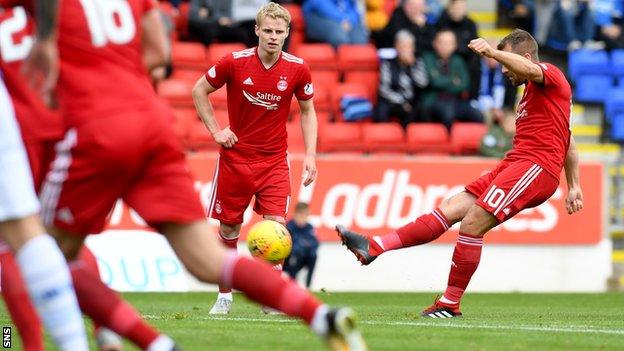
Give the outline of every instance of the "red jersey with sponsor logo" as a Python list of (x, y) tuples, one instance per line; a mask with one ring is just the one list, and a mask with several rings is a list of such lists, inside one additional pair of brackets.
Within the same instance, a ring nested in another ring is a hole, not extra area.
[(287, 148), (287, 137), (286, 124), (293, 94), (299, 100), (307, 100), (313, 97), (313, 89), (309, 67), (302, 59), (282, 51), (279, 58), (273, 66), (266, 68), (261, 61), (256, 48), (250, 48), (224, 56), (217, 64), (209, 69), (205, 76), (207, 80), (213, 87), (219, 88), (227, 84), (228, 107), (230, 128), (238, 138), (238, 142), (231, 148), (221, 148), (221, 157), (236, 162), (256, 162), (264, 158), (285, 153)]
[(516, 133), (514, 137), (512, 150), (507, 153), (505, 160), (527, 159), (539, 165), (558, 180), (564, 164), (569, 144), (570, 136), (571, 88), (564, 75), (556, 66), (548, 63), (537, 63), (543, 72), (544, 82), (540, 84), (530, 81), (526, 85), (524, 94), (517, 108), (516, 125)]
[(61, 59), (61, 69), (58, 87), (58, 93), (62, 111), (69, 127), (75, 126), (94, 119), (114, 115), (120, 111), (148, 109), (160, 103), (152, 87), (142, 60), (141, 38), (142, 34), (141, 25), (142, 15), (156, 6), (153, 0), (64, 0), (60, 2), (59, 33), (59, 52)]
[[(12, 7), (8, 5), (16, 5), (18, 1), (10, 1), (3, 0), (0, 4), (2, 8), (0, 15), (0, 60), (0, 69), (2, 73), (2, 78), (11, 96), (18, 122), (21, 130), (22, 136), (25, 141), (42, 140), (53, 140), (61, 137), (63, 130), (60, 116), (46, 107), (38, 94), (30, 88), (29, 84), (21, 72), (23, 60), (27, 57), (34, 40), (34, 22), (30, 13), (21, 6)], [(22, 1), (27, 6), (31, 4), (27, 1)]]

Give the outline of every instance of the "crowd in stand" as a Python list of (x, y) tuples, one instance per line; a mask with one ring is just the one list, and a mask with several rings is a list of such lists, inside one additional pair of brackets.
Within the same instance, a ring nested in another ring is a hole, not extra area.
[[(279, 3), (298, 5), (303, 21), (291, 23), (291, 41), (297, 40), (293, 34), (298, 31), (303, 37), (304, 43), (327, 43), (337, 51), (342, 45), (359, 44), (375, 44), (380, 58), (377, 90), (370, 99), (370, 112), (364, 108), (364, 116), (376, 122), (398, 122), (406, 130), (411, 123), (440, 123), (450, 131), (455, 121), (486, 123), (500, 127), (507, 136), (514, 133), (507, 120), (513, 113), (517, 91), (501, 73), (499, 64), (493, 60), (481, 59), (467, 48), (468, 41), (478, 36), (476, 23), (467, 15), (467, 0), (275, 0)], [(533, 33), (541, 44), (560, 50), (573, 50), (581, 47), (592, 48), (624, 48), (623, 15), (624, 0), (498, 0), (498, 26), (523, 28)], [(254, 33), (255, 11), (269, 0), (190, 0), (187, 26), (188, 36), (186, 40), (198, 41), (209, 47), (212, 43), (243, 43), (246, 47), (256, 46), (257, 39)], [(171, 1), (174, 7), (179, 6), (179, 1)]]

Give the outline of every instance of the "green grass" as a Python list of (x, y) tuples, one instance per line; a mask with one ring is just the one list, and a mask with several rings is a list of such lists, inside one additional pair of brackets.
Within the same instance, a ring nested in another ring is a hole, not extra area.
[[(430, 304), (434, 296), (430, 294), (394, 293), (335, 293), (319, 295), (323, 300), (333, 305), (349, 305), (358, 312), (360, 325), (371, 350), (624, 350), (624, 294), (468, 294), (463, 302), (464, 319), (446, 320), (419, 319), (419, 311)], [(215, 293), (133, 293), (124, 295), (151, 323), (174, 338), (186, 350), (276, 350), (295, 351), (323, 349), (322, 343), (300, 323), (280, 316), (264, 316), (256, 305), (247, 302), (241, 295), (237, 295), (232, 313), (225, 317), (213, 318), (207, 313), (213, 301)], [(1, 325), (9, 325), (10, 321), (5, 311), (0, 309)], [(14, 350), (21, 348), (14, 342)], [(128, 345), (127, 350), (135, 350)]]

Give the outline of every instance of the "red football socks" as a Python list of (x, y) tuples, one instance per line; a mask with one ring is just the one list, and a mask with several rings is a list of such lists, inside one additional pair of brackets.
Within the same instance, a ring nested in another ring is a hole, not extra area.
[(440, 209), (436, 209), (430, 213), (420, 216), (415, 221), (408, 224), (387, 235), (378, 237), (374, 237), (371, 241), (370, 254), (377, 256), (386, 251), (392, 250), (424, 244), (435, 240), (448, 230), (450, 226), (448, 221)]
[[(234, 238), (228, 238), (224, 237), (222, 233), (219, 231), (218, 233), (219, 239), (226, 247), (233, 250), (237, 250), (237, 244), (239, 237), (240, 236), (238, 236)], [(219, 293), (231, 293), (232, 289), (228, 287), (222, 286), (220, 283), (219, 288)]]
[(2, 292), (3, 297), (8, 310), (22, 340), (22, 346), (24, 351), (44, 351), (42, 324), (30, 300), (30, 298), (21, 274), (16, 264), (14, 257), (10, 251), (5, 251), (0, 257), (0, 261), (2, 272), (1, 276)]
[[(9, 312), (21, 337), (23, 349), (26, 351), (35, 351), (44, 350), (42, 328), (41, 322), (31, 302), (20, 272), (17, 267), (13, 255), (7, 251), (0, 256), (2, 271), (1, 277), (2, 281), (2, 293)], [(99, 278), (99, 272), (96, 259), (92, 252), (85, 245), (80, 252), (79, 256), (79, 260), (84, 263), (86, 269)], [(97, 324), (94, 327), (96, 330), (99, 326)]]
[(78, 301), (83, 312), (91, 318), (94, 322), (107, 327), (118, 334), (124, 336), (142, 349), (146, 349), (159, 335), (157, 331), (147, 324), (129, 304), (122, 300), (120, 296), (105, 285), (98, 277), (93, 274), (80, 262), (70, 263), (70, 267)]
[(448, 282), (446, 291), (443, 296), (445, 304), (448, 301), (459, 304), (460, 301), (471, 279), (479, 264), (482, 250), (483, 241), (483, 237), (477, 237), (462, 233), (460, 233), (454, 250)]
[(291, 316), (302, 318), (306, 323), (311, 324), (316, 309), (323, 304), (306, 290), (300, 287), (292, 280), (283, 276), (280, 272), (275, 271), (271, 266), (261, 261), (233, 254), (228, 258), (223, 270), (221, 281), (223, 285), (242, 291), (251, 299), (262, 305), (277, 309)]

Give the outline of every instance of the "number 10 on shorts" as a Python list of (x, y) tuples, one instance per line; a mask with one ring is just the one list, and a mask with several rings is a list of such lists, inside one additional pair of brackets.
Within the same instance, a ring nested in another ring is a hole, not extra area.
[(498, 208), (505, 197), (506, 195), (505, 191), (502, 189), (497, 187), (496, 185), (492, 184), (488, 192), (484, 198), (484, 203), (494, 209)]

